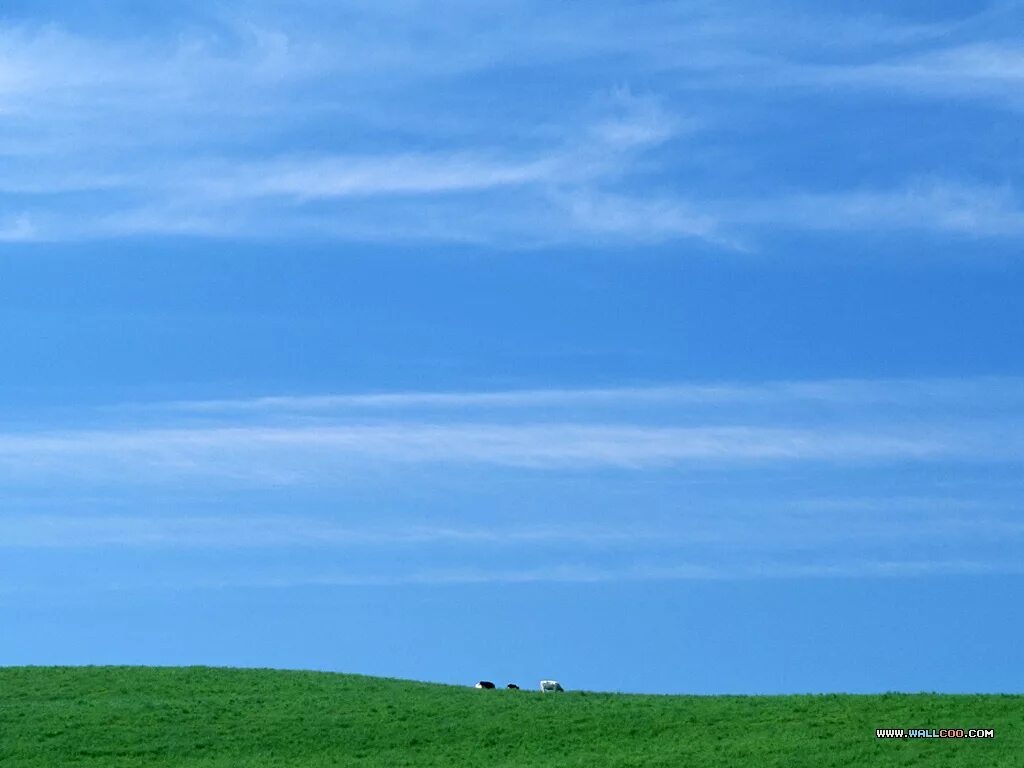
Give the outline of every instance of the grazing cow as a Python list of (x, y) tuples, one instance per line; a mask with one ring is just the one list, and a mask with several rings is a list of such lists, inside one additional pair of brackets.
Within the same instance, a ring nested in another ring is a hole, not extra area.
[(565, 690), (558, 681), (550, 680), (542, 680), (540, 683), (540, 690), (543, 692), (561, 692)]
[(515, 690), (519, 690), (520, 688), (519, 686), (513, 683), (509, 683), (506, 687), (507, 687), (507, 689)]
[(495, 689), (495, 684), (490, 681), (481, 681), (476, 684), (475, 688), (480, 689)]

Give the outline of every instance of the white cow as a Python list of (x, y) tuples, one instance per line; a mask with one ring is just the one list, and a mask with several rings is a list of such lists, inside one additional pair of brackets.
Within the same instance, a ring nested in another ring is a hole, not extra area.
[(552, 680), (540, 680), (540, 690), (543, 692), (561, 692), (565, 690), (558, 681)]

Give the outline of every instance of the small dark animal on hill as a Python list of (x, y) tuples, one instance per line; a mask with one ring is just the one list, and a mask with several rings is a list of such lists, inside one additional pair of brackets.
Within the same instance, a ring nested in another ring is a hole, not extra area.
[(479, 681), (475, 687), (479, 689), (495, 689), (495, 684), (490, 681)]
[(507, 686), (508, 689), (516, 690), (520, 690), (519, 686), (513, 683), (509, 683)]

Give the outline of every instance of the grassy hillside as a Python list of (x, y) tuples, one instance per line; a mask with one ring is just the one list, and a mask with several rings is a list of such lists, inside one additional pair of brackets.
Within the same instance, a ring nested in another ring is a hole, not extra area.
[[(238, 768), (272, 766), (673, 766), (1011, 766), (1024, 766), (1024, 697), (911, 695), (856, 696), (716, 697), (652, 696), (581, 693), (544, 695), (529, 691), (490, 691), (357, 676), (299, 672), (197, 668), (0, 668), (0, 764), (3, 768), (77, 766), (173, 766)], [(876, 727), (954, 728), (984, 727), (996, 730), (995, 740), (875, 740)]]

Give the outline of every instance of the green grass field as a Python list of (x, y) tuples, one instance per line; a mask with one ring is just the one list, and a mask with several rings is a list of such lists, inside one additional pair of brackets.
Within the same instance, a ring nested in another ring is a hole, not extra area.
[[(199, 668), (113, 668), (0, 668), (0, 766), (54, 768), (61, 766), (220, 766), (233, 768), (273, 766), (722, 766), (1024, 766), (1024, 697), (929, 695), (716, 696), (709, 697), (495, 691), (327, 673)], [(994, 740), (877, 740), (876, 727), (952, 728), (995, 728)]]

